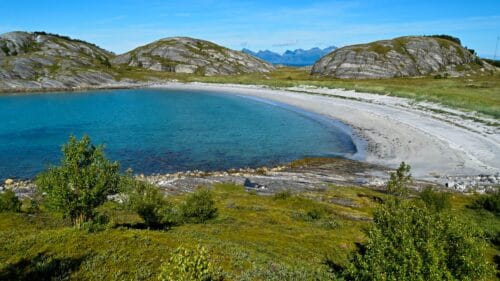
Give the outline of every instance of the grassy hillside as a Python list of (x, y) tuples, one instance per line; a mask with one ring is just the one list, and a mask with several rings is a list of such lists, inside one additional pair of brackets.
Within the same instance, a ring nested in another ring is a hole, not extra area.
[(465, 77), (447, 78), (424, 77), (418, 78), (369, 79), (363, 80), (322, 78), (310, 76), (307, 70), (296, 68), (280, 68), (268, 74), (253, 74), (219, 77), (209, 77), (189, 75), (182, 75), (171, 73), (162, 73), (129, 69), (127, 71), (122, 70), (120, 74), (122, 78), (131, 78), (143, 80), (154, 78), (159, 79), (173, 79), (185, 82), (191, 82), (195, 81), (213, 83), (228, 83), (265, 85), (273, 87), (286, 87), (302, 85), (310, 85), (331, 88), (341, 88), (365, 92), (410, 98), (420, 101), (425, 100), (468, 111), (474, 111), (491, 116), (497, 119), (500, 118), (500, 72), (489, 74), (476, 75)]
[[(165, 231), (141, 229), (141, 220), (138, 216), (123, 209), (116, 203), (107, 203), (100, 209), (111, 217), (111, 224), (107, 229), (95, 232), (73, 229), (68, 222), (45, 213), (33, 214), (0, 213), (0, 280), (9, 280), (14, 276), (28, 280), (34, 276), (41, 280), (45, 277), (76, 280), (157, 280), (160, 264), (168, 259), (179, 245), (190, 248), (202, 245), (207, 249), (212, 262), (223, 269), (227, 280), (329, 280), (329, 265), (336, 264), (342, 266), (346, 261), (348, 253), (355, 249), (355, 243), (364, 241), (363, 228), (369, 225), (373, 210), (389, 195), (361, 187), (331, 187), (328, 191), (304, 193), (291, 196), (285, 193), (272, 196), (264, 196), (245, 191), (241, 186), (222, 184), (214, 186), (215, 199), (219, 213), (218, 217), (204, 224), (184, 224)], [(452, 198), (452, 212), (479, 225), (490, 237), (500, 232), (499, 218), (489, 212), (472, 210), (464, 207), (474, 199), (470, 196), (454, 194)], [(487, 250), (490, 260), (500, 251), (491, 245)], [(182, 201), (185, 195), (173, 197), (173, 201)]]

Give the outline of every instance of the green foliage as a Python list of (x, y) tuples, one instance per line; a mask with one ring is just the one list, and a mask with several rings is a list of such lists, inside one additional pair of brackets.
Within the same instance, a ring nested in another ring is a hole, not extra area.
[(277, 192), (273, 195), (273, 197), (274, 199), (279, 200), (284, 200), (290, 198), (292, 196), (292, 192), (289, 190), (285, 190)]
[(0, 280), (9, 281), (30, 281), (35, 280), (39, 281), (66, 280), (70, 280), (71, 272), (78, 269), (85, 257), (73, 258), (62, 258), (49, 255), (45, 253), (39, 253), (31, 259), (22, 259), (6, 268), (0, 271)]
[(95, 232), (102, 231), (108, 228), (109, 222), (109, 217), (104, 214), (97, 213), (93, 218), (92, 220), (83, 223), (81, 227), (89, 232)]
[(271, 262), (266, 266), (262, 267), (262, 266), (253, 268), (253, 270), (246, 273), (237, 280), (247, 281), (256, 280), (274, 281), (293, 280), (303, 280), (326, 281), (332, 281), (337, 280), (333, 274), (329, 272), (326, 268), (298, 268), (294, 266), (289, 266), (285, 265), (275, 262)]
[(100, 64), (107, 68), (111, 68), (112, 66), (108, 58), (104, 56), (97, 56), (97, 60), (98, 60)]
[(173, 208), (159, 189), (145, 182), (139, 181), (129, 177), (124, 180), (126, 180), (128, 187), (128, 191), (129, 200), (128, 202), (130, 209), (137, 213), (144, 221), (148, 227), (159, 229), (160, 228), (167, 228), (175, 224), (175, 218), (173, 214)]
[(392, 48), (391, 46), (385, 46), (381, 44), (377, 43), (372, 43), (374, 44), (369, 45), (369, 51), (371, 51), (381, 55), (385, 55), (386, 54), (393, 49)]
[(425, 37), (430, 37), (439, 38), (454, 42), (458, 44), (459, 45), (461, 45), (461, 40), (458, 38), (453, 36), (442, 34), (440, 35), (433, 35), (427, 36)]
[(450, 194), (445, 192), (440, 192), (436, 191), (431, 187), (426, 187), (420, 194), (420, 199), (425, 203), (427, 207), (431, 209), (439, 212), (445, 210), (447, 210), (451, 208)]
[(2, 50), (6, 56), (8, 56), (12, 55), (10, 49), (6, 44), (5, 42), (0, 42), (0, 50)]
[(80, 39), (75, 39), (68, 36), (60, 35), (61, 34), (50, 33), (42, 31), (36, 31), (32, 34), (39, 35), (48, 36), (52, 36), (58, 38), (69, 41), (72, 41), (89, 45), (99, 49), (101, 49), (100, 47), (93, 43), (88, 42)]
[(27, 198), (22, 201), (22, 210), (26, 213), (31, 214), (35, 214), (40, 213), (40, 203), (38, 200), (38, 198), (30, 198), (32, 199)]
[(184, 222), (202, 223), (210, 219), (215, 217), (217, 214), (217, 208), (215, 207), (215, 203), (212, 192), (206, 188), (202, 188), (189, 195), (185, 202), (180, 206), (180, 213)]
[(392, 194), (398, 196), (406, 196), (408, 193), (408, 185), (412, 183), (412, 180), (410, 171), (411, 167), (403, 162), (402, 162), (396, 172), (391, 173), (389, 181), (387, 185), (387, 191)]
[(464, 48), (472, 55), (476, 55), (477, 54), (475, 50), (473, 49), (471, 49), (467, 47)]
[(119, 165), (117, 162), (111, 162), (107, 160), (104, 154), (102, 145), (97, 147), (91, 144), (90, 137), (84, 136), (80, 141), (71, 135), (68, 143), (64, 145), (62, 149), (63, 155), (60, 165), (51, 167), (37, 176), (36, 183), (40, 190), (45, 194), (44, 201), (49, 209), (61, 213), (66, 217), (70, 218), (73, 224), (79, 229), (84, 223), (92, 219), (95, 216), (94, 209), (101, 205), (107, 200), (107, 196), (117, 192), (120, 180)]
[(500, 67), (500, 60), (496, 60), (483, 58), (481, 59), (492, 65), (498, 67)]
[(306, 212), (307, 217), (311, 219), (312, 220), (317, 220), (321, 219), (327, 215), (327, 213), (325, 209), (324, 208), (320, 208), (316, 207), (317, 208), (313, 208)]
[(492, 272), (492, 267), (487, 261), (484, 254), (484, 243), (480, 238), (480, 233), (476, 228), (444, 212), (435, 212), (420, 202), (405, 201), (399, 202), (391, 201), (380, 208), (375, 212), (373, 225), (366, 231), (367, 239), (366, 244), (360, 247), (357, 253), (352, 254), (345, 272), (348, 279), (357, 280), (486, 280)]
[(495, 193), (487, 195), (483, 195), (478, 198), (472, 203), (470, 207), (473, 209), (483, 209), (487, 211), (491, 212), (497, 215), (498, 216), (500, 216), (500, 191), (496, 191)]
[(0, 212), (20, 212), (21, 210), (21, 205), (22, 205), (20, 201), (12, 190), (8, 189), (1, 193), (0, 194)]
[[(179, 224), (169, 231), (146, 230), (139, 227), (143, 220), (125, 204), (114, 201), (108, 201), (97, 209), (98, 214), (106, 214), (112, 223), (107, 225), (103, 231), (76, 231), (68, 228), (68, 221), (42, 212), (34, 214), (18, 213), (0, 213), (0, 280), (44, 280), (79, 280), (157, 280), (162, 262), (168, 262), (176, 248), (180, 246), (194, 250), (199, 243), (210, 252), (209, 261), (223, 268), (225, 280), (334, 280), (330, 269), (338, 273), (338, 268), (346, 265), (348, 256), (356, 242), (367, 241), (361, 230), (373, 223), (367, 219), (373, 217), (373, 207), (381, 205), (380, 197), (389, 202), (393, 196), (363, 187), (332, 187), (322, 191), (310, 191), (294, 194), (293, 198), (286, 200), (275, 200), (269, 195), (251, 195), (241, 186), (230, 184), (217, 184), (211, 189), (218, 209), (219, 217), (207, 224)], [(453, 208), (449, 211), (464, 221), (473, 220), (493, 240), (498, 241), (497, 234), (500, 230), (497, 217), (491, 213), (465, 208), (475, 197), (456, 193), (451, 197)], [(293, 215), (297, 213), (305, 216), (310, 209), (325, 207), (329, 215), (318, 220), (310, 221)], [(492, 243), (484, 251), (491, 263), (500, 252)], [(184, 202), (186, 194), (167, 196), (170, 202)], [(350, 200), (353, 206), (341, 205), (330, 202), (332, 198)], [(66, 261), (83, 261), (67, 268)], [(36, 258), (39, 253), (47, 253), (42, 260)], [(325, 227), (329, 221), (335, 223), (335, 227)], [(65, 261), (52, 264), (51, 259)], [(121, 193), (116, 199), (127, 199)]]
[(223, 276), (220, 269), (214, 266), (209, 260), (207, 251), (204, 247), (198, 246), (195, 251), (180, 247), (176, 250), (167, 263), (162, 264), (160, 274), (158, 280), (163, 281), (208, 281), (223, 280)]

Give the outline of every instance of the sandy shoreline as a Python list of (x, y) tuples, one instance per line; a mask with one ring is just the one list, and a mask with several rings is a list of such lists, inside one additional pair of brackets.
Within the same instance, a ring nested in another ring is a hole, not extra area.
[(264, 87), (227, 84), (183, 83), (170, 82), (149, 85), (152, 88), (183, 89), (204, 90), (255, 97), (282, 103), (344, 122), (352, 127), (368, 143), (365, 161), (394, 168), (403, 160), (411, 165), (413, 175), (421, 179), (431, 179), (445, 176), (494, 174), (500, 171), (500, 135), (497, 129), (489, 127), (480, 123), (455, 117), (458, 115), (438, 114), (421, 108), (409, 107), (410, 101), (400, 98), (333, 89), (310, 88), (272, 89)]
[[(449, 182), (443, 177), (450, 176), (494, 175), (500, 172), (500, 121), (483, 116), (444, 107), (433, 103), (419, 102), (409, 99), (337, 89), (319, 88), (308, 86), (301, 86), (283, 89), (275, 89), (263, 86), (254, 85), (171, 82), (124, 83), (108, 84), (92, 87), (61, 89), (34, 89), (33, 92), (99, 90), (141, 88), (188, 89), (230, 94), (277, 102), (340, 121), (350, 126), (356, 135), (365, 140), (364, 162), (395, 168), (404, 160), (412, 166), (412, 175), (422, 180)], [(16, 92), (21, 95), (27, 92), (22, 90), (3, 92), (12, 94)]]

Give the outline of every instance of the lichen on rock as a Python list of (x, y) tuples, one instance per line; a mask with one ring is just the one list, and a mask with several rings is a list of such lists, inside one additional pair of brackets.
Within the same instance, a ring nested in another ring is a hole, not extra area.
[(320, 59), (313, 67), (311, 73), (312, 75), (327, 76), (338, 78), (349, 78), (360, 79), (401, 77), (422, 76), (441, 73), (445, 73), (453, 75), (460, 75), (460, 72), (482, 67), (486, 68), (490, 67), (471, 52), (455, 41), (431, 36), (408, 36), (387, 40), (377, 41), (372, 43), (349, 46), (338, 49)]

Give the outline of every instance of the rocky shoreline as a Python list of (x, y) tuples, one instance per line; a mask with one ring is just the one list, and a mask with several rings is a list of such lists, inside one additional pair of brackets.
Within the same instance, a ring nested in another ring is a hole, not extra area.
[[(332, 185), (339, 186), (362, 186), (380, 190), (384, 190), (390, 174), (391, 170), (384, 167), (346, 159), (324, 158), (305, 160), (306, 164), (301, 164), (302, 159), (284, 166), (252, 168), (231, 169), (223, 171), (213, 171), (209, 172), (197, 170), (172, 173), (147, 175), (141, 174), (135, 175), (136, 179), (147, 182), (158, 187), (166, 194), (175, 194), (191, 192), (200, 186), (209, 186), (219, 183), (228, 183), (242, 185), (248, 191), (252, 191), (261, 194), (272, 194), (282, 191), (289, 190), (293, 192), (314, 191), (320, 191), (328, 188)], [(458, 176), (438, 178), (433, 182), (416, 179), (412, 187), (417, 190), (427, 186), (434, 186), (444, 191), (457, 192), (468, 194), (477, 193), (482, 194), (498, 191), (500, 180), (500, 174), (491, 175)], [(33, 198), (36, 192), (36, 186), (32, 180), (19, 180), (7, 179), (0, 187), (0, 192), (9, 189), (13, 190), (19, 198)]]
[[(282, 103), (344, 122), (350, 126), (355, 134), (360, 134), (367, 142), (365, 159), (354, 166), (368, 163), (394, 169), (403, 161), (409, 163), (416, 179), (437, 184), (442, 187), (462, 192), (488, 192), (500, 183), (498, 157), (500, 157), (500, 135), (497, 127), (470, 119), (464, 119), (463, 114), (457, 110), (449, 110), (439, 114), (437, 110), (425, 111), (426, 108), (438, 109), (442, 112), (443, 108), (427, 102), (413, 102), (407, 99), (335, 89), (308, 87), (299, 87), (280, 89), (274, 89), (262, 86), (249, 85), (191, 83), (181, 83), (174, 81), (137, 83), (127, 82), (90, 87), (90, 89), (138, 88), (142, 87), (176, 89), (197, 89), (265, 99)], [(276, 173), (265, 177), (249, 170), (239, 171), (240, 175), (209, 173), (197, 171), (172, 174), (143, 176), (158, 185), (162, 182), (166, 189), (184, 184), (188, 186), (212, 182), (229, 181), (244, 183), (247, 178), (258, 186), (280, 186), (275, 183), (292, 177), (305, 182), (319, 181), (317, 175), (301, 174), (295, 171), (291, 174), (271, 169), (267, 173)], [(343, 175), (348, 178), (355, 178), (347, 181), (351, 184), (362, 184), (372, 179), (356, 179), (356, 175)], [(286, 180), (291, 189), (294, 185), (291, 180)], [(68, 90), (84, 90), (88, 88), (72, 88)], [(28, 181), (21, 186), (32, 186)], [(326, 183), (335, 179), (325, 178)], [(299, 183), (297, 188), (305, 188)], [(387, 178), (387, 172), (381, 179)]]

